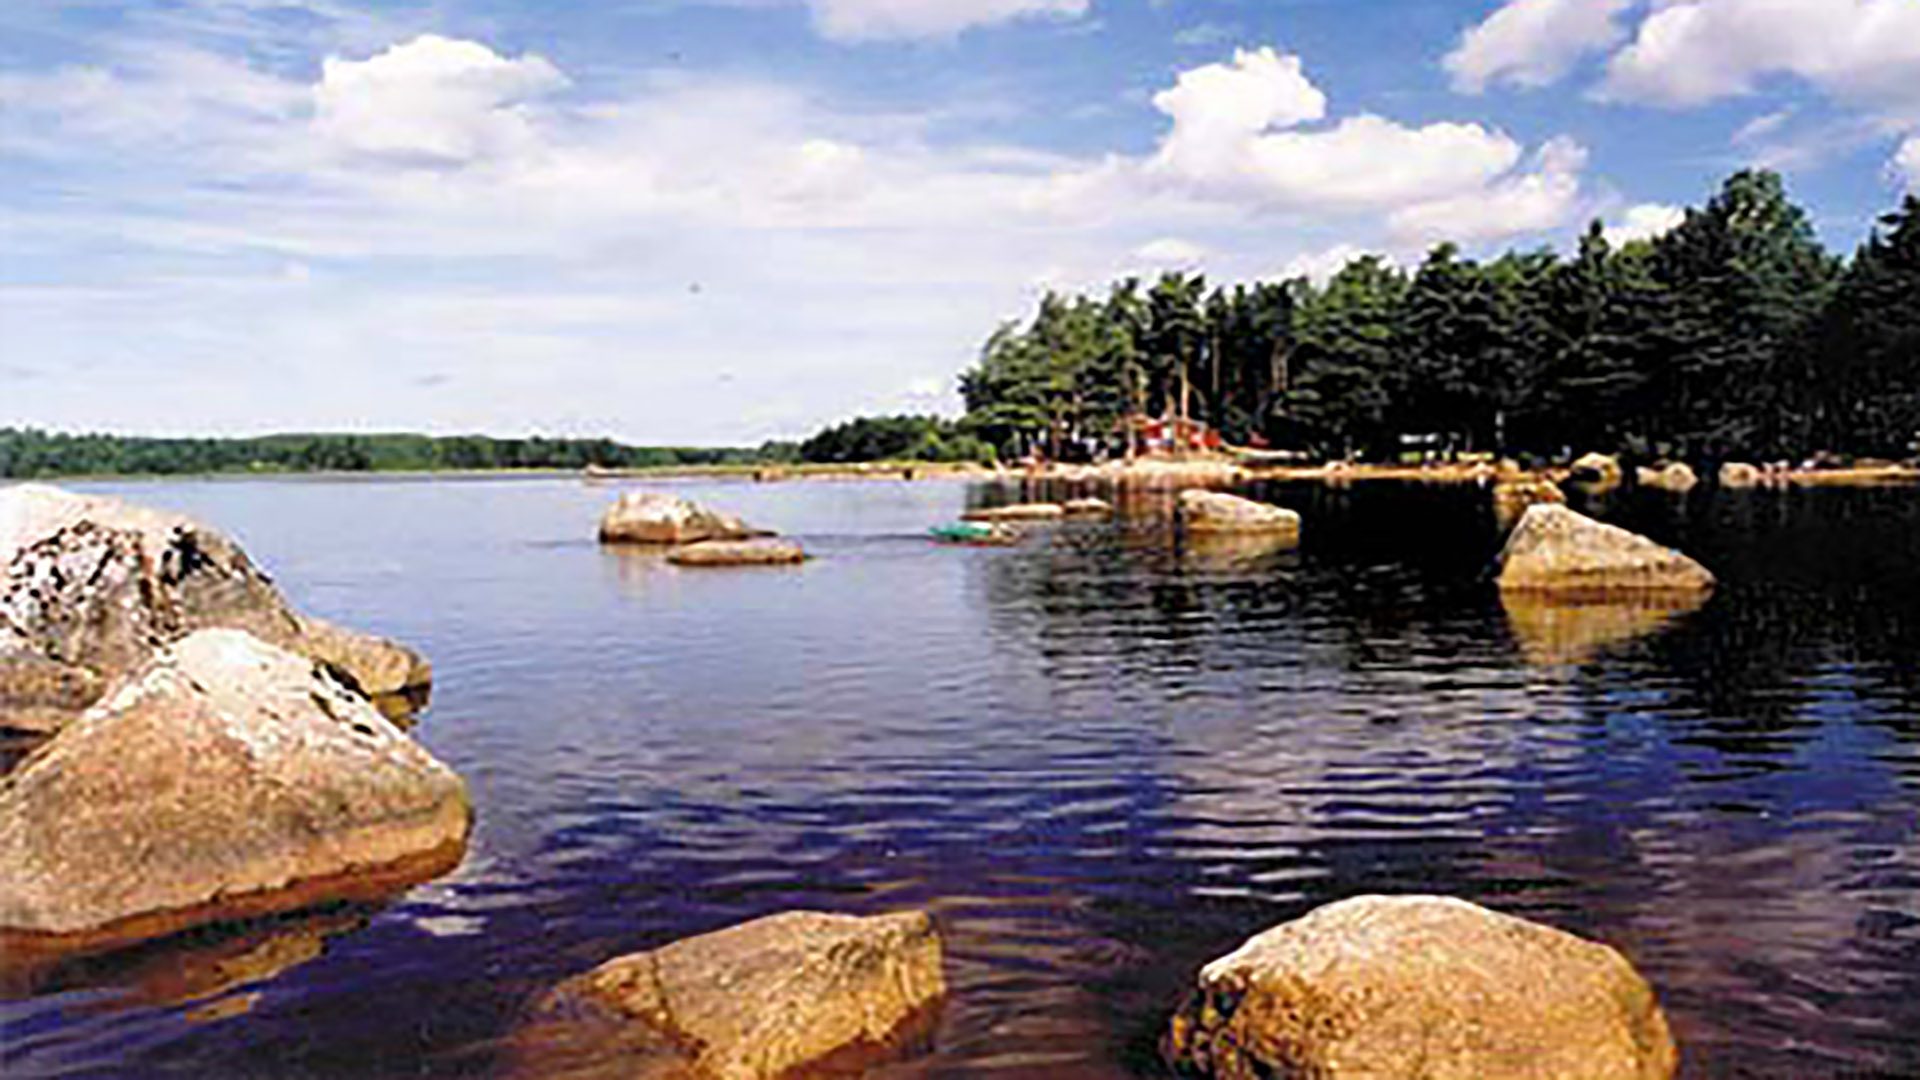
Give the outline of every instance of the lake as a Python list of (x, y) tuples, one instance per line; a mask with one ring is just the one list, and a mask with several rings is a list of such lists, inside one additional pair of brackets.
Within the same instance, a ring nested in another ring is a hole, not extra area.
[(938, 548), (923, 533), (967, 506), (1017, 493), (957, 482), (656, 483), (799, 538), (819, 557), (802, 569), (686, 570), (593, 543), (598, 514), (620, 489), (563, 478), (473, 481), (242, 480), (81, 485), (189, 513), (236, 536), (302, 608), (421, 648), (436, 665), (434, 700), (415, 734), (469, 781), (479, 820), (464, 867), (377, 910), (335, 910), (95, 960), (0, 1005), (5, 1076), (387, 1077), (497, 1073), (505, 1037), (530, 995), (609, 958), (783, 909), (932, 910), (941, 923), (952, 991), (932, 1054), (887, 1076), (1156, 1076), (1155, 1038), (1197, 968), (1254, 933), (1335, 899), (1371, 892), (1446, 892), (1616, 945), (1654, 984), (1673, 1023), (1689, 1077), (1920, 1076), (1920, 491), (1825, 491), (1619, 495), (1590, 511), (1685, 549), (1721, 575), (1721, 589), (1696, 613), (1506, 611), (1488, 571), (1502, 539), (1483, 491), (1388, 485), (1270, 487), (1257, 492), (1305, 515), (1304, 544), (1292, 553), (1187, 548), (1145, 504), (1113, 524), (1066, 524), (1014, 549)]

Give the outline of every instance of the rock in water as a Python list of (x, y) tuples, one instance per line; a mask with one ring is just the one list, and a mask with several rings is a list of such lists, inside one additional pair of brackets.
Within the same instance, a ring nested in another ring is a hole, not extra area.
[(1741, 489), (1756, 487), (1764, 480), (1764, 474), (1760, 468), (1751, 464), (1734, 462), (1729, 462), (1722, 465), (1718, 474), (1719, 485), (1724, 488)]
[[(0, 656), (33, 657), (84, 670), (102, 686), (142, 665), (156, 648), (203, 628), (240, 628), (263, 640), (334, 665), (372, 697), (399, 696), (423, 704), (432, 671), (421, 657), (400, 645), (302, 616), (291, 610), (273, 583), (227, 538), (184, 517), (36, 484), (0, 488)], [(0, 729), (53, 730), (76, 717), (91, 700), (71, 702), (62, 710), (17, 699), (0, 677)]]
[(1297, 535), (1301, 527), (1301, 517), (1294, 511), (1228, 494), (1198, 490), (1187, 490), (1179, 494), (1179, 509), (1184, 525), (1192, 533), (1257, 533)]
[(930, 917), (919, 911), (866, 918), (795, 911), (776, 915), (609, 962), (554, 989), (535, 1006), (533, 1022), (516, 1041), (525, 1075), (568, 1075), (584, 1060), (606, 1066), (609, 1055), (625, 1059), (603, 1075), (761, 1080), (797, 1075), (859, 1075), (859, 1069), (911, 1051), (930, 1033), (945, 991), (940, 940)]
[(1698, 477), (1691, 467), (1682, 462), (1675, 462), (1658, 469), (1642, 468), (1637, 471), (1636, 479), (1640, 486), (1684, 495), (1700, 483)]
[(1498, 584), (1502, 590), (1521, 590), (1579, 598), (1598, 598), (1630, 592), (1696, 593), (1714, 588), (1714, 576), (1693, 559), (1625, 529), (1599, 522), (1559, 505), (1539, 504), (1529, 508), (1503, 549)]
[(695, 567), (714, 567), (791, 565), (806, 562), (807, 556), (803, 548), (796, 542), (784, 540), (760, 539), (743, 541), (706, 541), (678, 548), (668, 555), (668, 560), (676, 565)]
[(1497, 482), (1492, 490), (1496, 519), (1502, 527), (1509, 527), (1520, 518), (1528, 507), (1541, 503), (1564, 504), (1567, 498), (1561, 488), (1546, 478), (1522, 475)]
[(1057, 521), (1066, 516), (1066, 509), (1061, 505), (1049, 503), (1029, 503), (970, 510), (963, 514), (963, 520), (974, 522), (990, 522)]
[(1663, 1080), (1674, 1075), (1678, 1054), (1654, 994), (1625, 958), (1609, 947), (1454, 899), (1431, 897), (1361, 897), (1327, 906), (1260, 935), (1202, 971), (1197, 992), (1175, 1016), (1162, 1046), (1170, 1063), (1184, 1075), (1227, 1078), (1302, 1077), (1335, 1080)]
[(1624, 472), (1618, 460), (1612, 456), (1596, 453), (1588, 453), (1575, 461), (1571, 466), (1573, 479), (1601, 491), (1610, 490), (1619, 486), (1624, 481)]
[(600, 542), (664, 545), (688, 544), (708, 540), (736, 540), (772, 535), (765, 531), (752, 528), (739, 519), (701, 507), (683, 498), (667, 494), (630, 492), (622, 495), (603, 517), (599, 529)]
[(318, 901), (392, 891), (395, 877), (416, 880), (450, 868), (463, 851), (471, 816), (463, 782), (317, 663), (234, 630), (203, 630), (171, 645), (0, 782), (0, 936), (16, 945), (94, 947), (159, 935), (200, 923), (304, 907)]
[(1066, 516), (1076, 518), (1098, 518), (1110, 516), (1113, 512), (1113, 506), (1105, 500), (1097, 497), (1088, 496), (1070, 500), (1062, 506)]

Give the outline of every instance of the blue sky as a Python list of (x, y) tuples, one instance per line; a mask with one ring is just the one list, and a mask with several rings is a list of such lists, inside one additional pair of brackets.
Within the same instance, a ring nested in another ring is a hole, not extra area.
[(1479, 252), (1566, 243), (1596, 216), (1626, 236), (1660, 231), (1736, 167), (1779, 167), (1831, 246), (1848, 250), (1920, 175), (1920, 0), (622, 0), (561, 5), (507, 0), (10, 0), (0, 11), (0, 424), (149, 433), (233, 433), (296, 429), (605, 434), (648, 443), (740, 443), (793, 435), (856, 412), (954, 409), (953, 380), (997, 321), (1023, 313), (1038, 293), (1179, 266), (1234, 280), (1323, 273), (1351, 253), (1375, 251), (1408, 263), (1439, 239)]

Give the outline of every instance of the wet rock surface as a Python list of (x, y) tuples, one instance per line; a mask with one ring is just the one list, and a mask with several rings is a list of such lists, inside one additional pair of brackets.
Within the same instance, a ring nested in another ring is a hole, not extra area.
[(1309, 1077), (1330, 1080), (1664, 1080), (1674, 1075), (1678, 1054), (1653, 991), (1619, 952), (1564, 932), (1444, 897), (1375, 897), (1336, 902), (1264, 933), (1202, 970), (1197, 990), (1173, 1019), (1162, 1046), (1168, 1062), (1180, 1075), (1227, 1078)]
[(531, 1021), (516, 1040), (517, 1075), (769, 1080), (796, 1075), (860, 1075), (863, 1068), (911, 1054), (925, 1043), (946, 992), (940, 939), (929, 915), (917, 912), (867, 917), (795, 912), (772, 916), (615, 960), (562, 984), (535, 1004)]
[(1178, 504), (1182, 524), (1188, 531), (1198, 533), (1251, 533), (1297, 535), (1301, 526), (1300, 516), (1291, 510), (1224, 493), (1189, 489), (1180, 494)]
[(808, 557), (799, 543), (787, 540), (759, 539), (740, 541), (707, 541), (676, 548), (668, 556), (668, 561), (676, 565), (692, 567), (725, 567), (793, 565), (805, 562)]

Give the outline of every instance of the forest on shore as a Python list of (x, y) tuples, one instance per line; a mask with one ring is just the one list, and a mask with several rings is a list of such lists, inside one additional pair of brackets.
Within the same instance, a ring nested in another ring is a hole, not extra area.
[(1569, 258), (1543, 248), (1476, 262), (1444, 243), (1408, 272), (1379, 257), (1358, 257), (1321, 285), (1302, 279), (1213, 288), (1198, 274), (1168, 273), (1150, 286), (1127, 278), (1101, 296), (1045, 295), (1030, 320), (1001, 326), (961, 382), (968, 413), (958, 428), (1008, 453), (1033, 448), (1062, 457), (1115, 446), (1123, 416), (1185, 414), (1216, 429), (1231, 443), (1295, 449), (1320, 457), (1389, 457), (1415, 447), (1548, 458), (1592, 450), (1688, 461), (1800, 459), (1818, 453), (1907, 458), (1920, 434), (1920, 199), (1909, 195), (1848, 261), (1827, 252), (1775, 173), (1750, 169), (1731, 176), (1713, 198), (1664, 235), (1614, 246), (1596, 221)]
[(1715, 196), (1664, 235), (1614, 246), (1596, 221), (1568, 257), (1544, 247), (1477, 262), (1444, 243), (1409, 271), (1375, 255), (1356, 258), (1322, 284), (1302, 278), (1212, 287), (1201, 274), (1167, 273), (1151, 284), (1125, 278), (1101, 296), (1046, 294), (1031, 318), (999, 326), (960, 381), (965, 415), (861, 417), (829, 426), (806, 439), (734, 448), (637, 447), (606, 439), (439, 437), (411, 434), (296, 434), (241, 438), (157, 438), (0, 428), (0, 478), (154, 474), (672, 468), (893, 460), (990, 461), (1036, 451), (1067, 459), (1125, 452), (1124, 417), (1183, 415), (1214, 428), (1231, 444), (1293, 450), (1312, 457), (1390, 459), (1405, 452), (1479, 452), (1551, 460), (1594, 449), (1651, 461), (1800, 460), (1815, 454), (1903, 459), (1920, 451), (1920, 197), (1907, 196), (1848, 260), (1827, 252), (1776, 173), (1749, 169), (1729, 177)]

